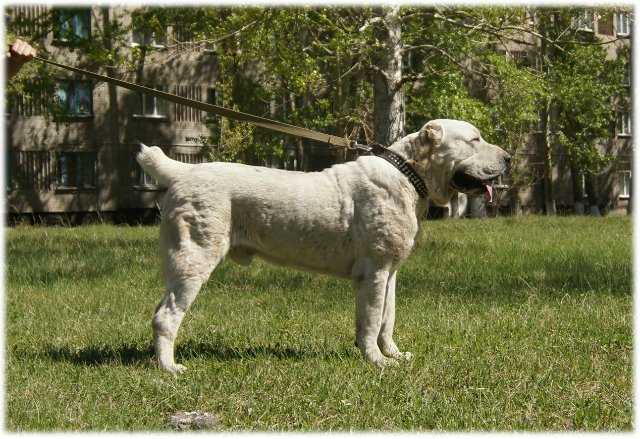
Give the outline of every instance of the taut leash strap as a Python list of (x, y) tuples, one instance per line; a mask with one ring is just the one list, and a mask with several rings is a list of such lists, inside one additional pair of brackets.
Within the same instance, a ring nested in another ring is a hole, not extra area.
[(339, 147), (351, 148), (354, 142), (347, 139), (323, 133), (306, 128), (299, 127), (238, 111), (194, 100), (140, 85), (82, 69), (62, 64), (36, 56), (33, 59), (84, 75), (89, 77), (114, 84), (121, 87), (151, 95), (182, 105), (189, 106), (210, 113), (241, 121), (249, 122), (257, 126), (281, 133), (303, 138)]

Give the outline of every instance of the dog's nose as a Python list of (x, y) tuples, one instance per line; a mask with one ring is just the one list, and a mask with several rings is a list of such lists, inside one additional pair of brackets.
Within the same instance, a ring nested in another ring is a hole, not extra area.
[(507, 168), (511, 167), (510, 166), (512, 157), (507, 152), (504, 157), (504, 161)]

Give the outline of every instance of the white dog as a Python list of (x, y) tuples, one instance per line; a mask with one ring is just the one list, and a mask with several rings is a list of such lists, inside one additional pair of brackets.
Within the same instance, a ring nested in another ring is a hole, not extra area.
[[(174, 361), (174, 342), (183, 317), (204, 283), (218, 264), (227, 256), (240, 264), (249, 264), (254, 254), (275, 263), (352, 279), (356, 294), (356, 343), (366, 360), (380, 366), (395, 364), (397, 359), (410, 359), (412, 354), (399, 350), (392, 337), (395, 318), (395, 292), (397, 271), (414, 247), (429, 200), (420, 197), (408, 178), (390, 163), (376, 156), (363, 156), (354, 161), (336, 165), (321, 172), (303, 173), (229, 163), (186, 164), (169, 159), (160, 148), (142, 146), (136, 161), (167, 190), (162, 206), (161, 247), (166, 285), (166, 293), (157, 308), (153, 320), (155, 349), (160, 366), (175, 374), (186, 369)], [(492, 195), (490, 181), (506, 171), (510, 157), (502, 149), (483, 140), (478, 129), (466, 122), (453, 120), (435, 120), (428, 123), (418, 132), (406, 136), (392, 145), (390, 149), (404, 156), (426, 183), (430, 199), (437, 204), (446, 204), (455, 192), (484, 193), (489, 199)]]

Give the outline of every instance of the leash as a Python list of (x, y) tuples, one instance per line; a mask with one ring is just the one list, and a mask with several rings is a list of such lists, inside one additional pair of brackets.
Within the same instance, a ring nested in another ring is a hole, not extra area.
[(423, 180), (417, 173), (411, 164), (401, 155), (379, 144), (363, 145), (348, 139), (319, 132), (311, 129), (300, 127), (215, 105), (191, 99), (137, 84), (79, 68), (59, 63), (34, 55), (33, 59), (89, 77), (117, 85), (124, 88), (154, 96), (182, 105), (189, 106), (206, 112), (241, 121), (248, 122), (260, 127), (284, 134), (328, 144), (330, 146), (362, 151), (366, 154), (372, 154), (386, 160), (399, 170), (409, 179), (421, 198), (426, 198), (428, 194), (426, 186)]
[(305, 128), (299, 127), (246, 113), (183, 97), (151, 88), (82, 69), (62, 64), (36, 56), (33, 59), (65, 69), (96, 79), (114, 84), (121, 87), (151, 95), (182, 105), (189, 106), (210, 113), (241, 121), (249, 122), (253, 124), (270, 130), (327, 144), (338, 147), (354, 148), (356, 144), (354, 141)]

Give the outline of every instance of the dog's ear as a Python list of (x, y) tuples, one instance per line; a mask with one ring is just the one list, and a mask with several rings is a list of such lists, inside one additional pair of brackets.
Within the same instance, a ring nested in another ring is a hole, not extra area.
[(438, 122), (434, 120), (429, 122), (422, 127), (419, 134), (421, 142), (424, 144), (429, 144), (434, 146), (438, 146), (442, 141), (444, 137), (444, 127)]

